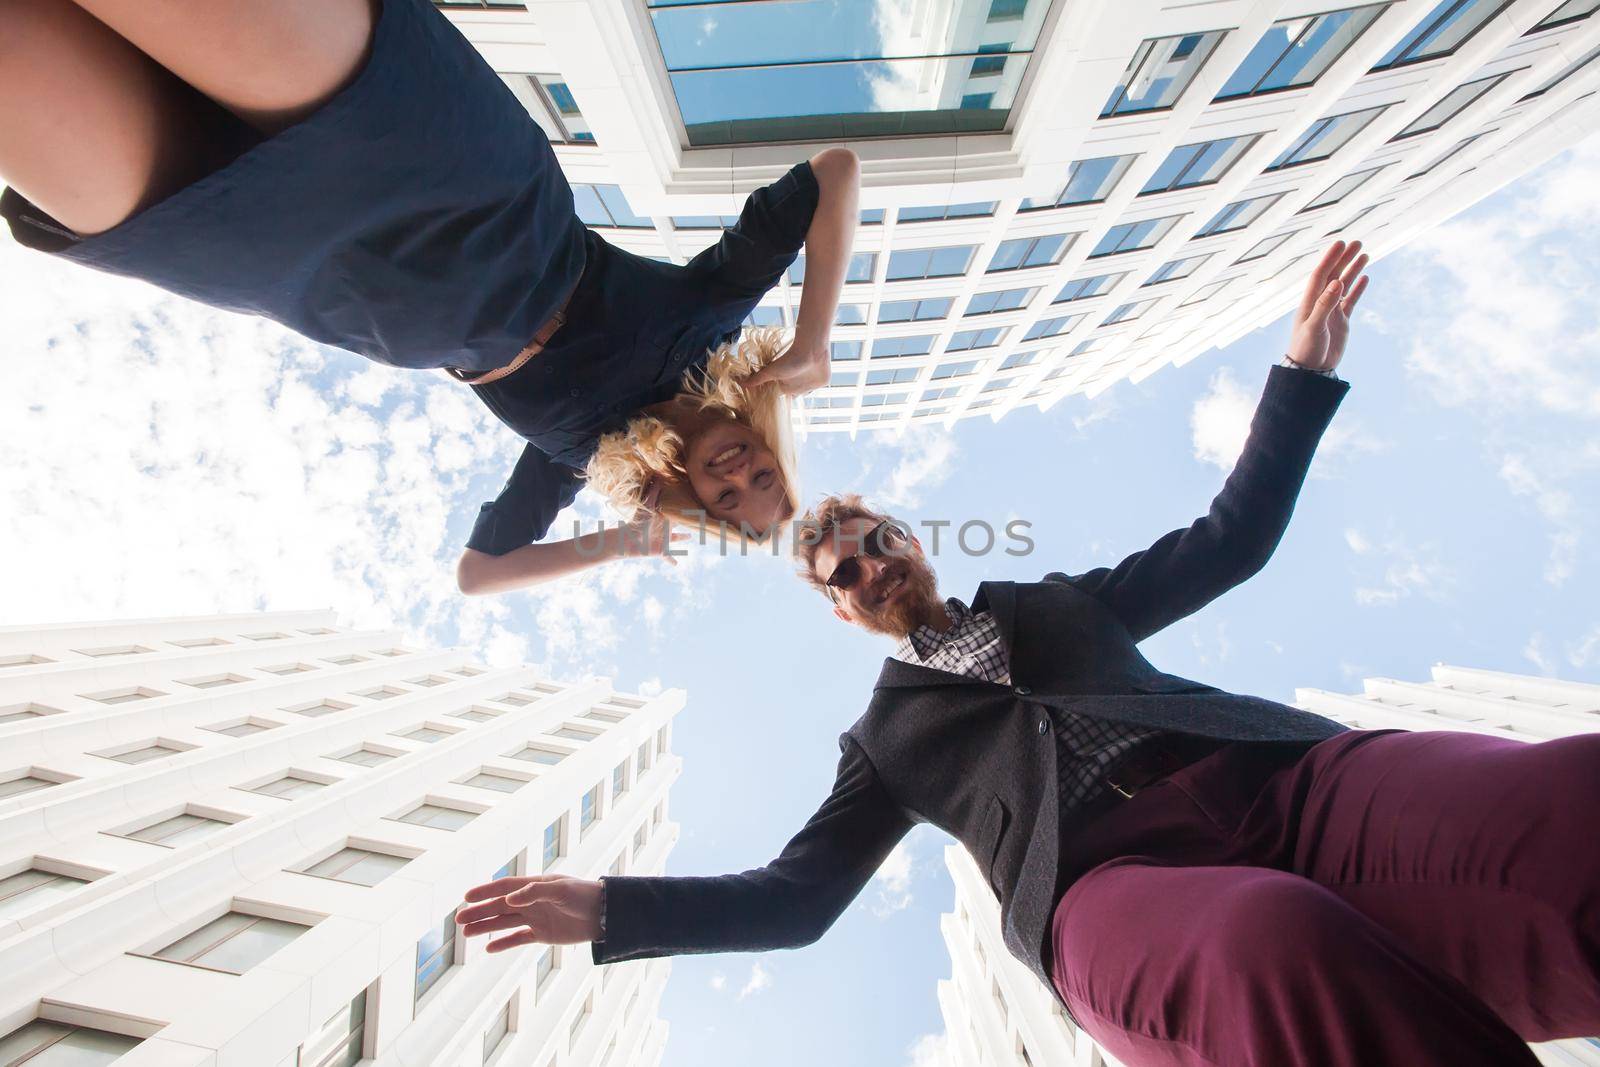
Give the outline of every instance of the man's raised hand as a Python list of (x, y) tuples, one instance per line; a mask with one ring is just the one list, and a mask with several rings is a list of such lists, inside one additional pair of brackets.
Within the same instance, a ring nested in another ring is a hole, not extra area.
[(466, 905), (457, 910), (456, 921), (466, 937), (512, 931), (487, 942), (487, 952), (495, 953), (530, 944), (570, 944), (596, 941), (600, 937), (601, 882), (554, 875), (540, 875), (528, 877), (507, 877), (474, 887), (465, 894)]
[(1327, 250), (1308, 280), (1305, 292), (1294, 317), (1287, 355), (1296, 364), (1311, 370), (1332, 370), (1340, 363), (1348, 337), (1350, 315), (1367, 286), (1368, 279), (1363, 272), (1370, 258), (1361, 252), (1361, 243), (1337, 241)]

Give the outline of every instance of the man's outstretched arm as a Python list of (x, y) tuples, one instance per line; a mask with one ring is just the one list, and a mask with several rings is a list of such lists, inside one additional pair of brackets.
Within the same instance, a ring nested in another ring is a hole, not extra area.
[(677, 954), (793, 948), (814, 942), (826, 931), (871, 878), (893, 847), (915, 825), (885, 791), (865, 754), (847, 734), (833, 791), (807, 824), (769, 865), (737, 874), (712, 877), (609, 877), (596, 881), (558, 876), (502, 879), (471, 889), (456, 918), (467, 936), (498, 934), (487, 946), (492, 953), (534, 943), (591, 943), (596, 964)]
[(1317, 444), (1349, 386), (1319, 373), (1336, 369), (1344, 353), (1350, 314), (1365, 289), (1367, 256), (1360, 254), (1360, 244), (1337, 242), (1329, 249), (1311, 276), (1294, 320), (1287, 359), (1300, 369), (1274, 367), (1254, 417), (1248, 439), (1232, 473), (1206, 514), (1186, 528), (1174, 531), (1112, 568), (1100, 568), (1075, 577), (1054, 572), (1046, 580), (1064, 581), (1100, 600), (1115, 612), (1137, 641), (1196, 611), (1262, 569), (1282, 538)]

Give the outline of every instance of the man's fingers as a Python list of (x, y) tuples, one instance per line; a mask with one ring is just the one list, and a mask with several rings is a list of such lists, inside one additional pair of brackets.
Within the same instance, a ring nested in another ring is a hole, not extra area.
[(1298, 317), (1303, 319), (1310, 315), (1329, 279), (1337, 275), (1329, 271), (1343, 254), (1346, 247), (1344, 241), (1336, 241), (1326, 251), (1309, 278), (1298, 312)]
[(1352, 311), (1362, 295), (1366, 290), (1369, 279), (1368, 275), (1362, 275), (1351, 288), (1341, 305), (1342, 312), (1348, 316)]
[(1309, 324), (1321, 324), (1338, 304), (1342, 295), (1342, 286), (1338, 280), (1334, 280), (1325, 287), (1313, 306), (1311, 313), (1306, 317)]
[(498, 953), (526, 945), (542, 943), (532, 930), (524, 930), (491, 941), (486, 944), (486, 951), (490, 953)]
[[(1342, 272), (1340, 280), (1342, 285), (1346, 292), (1350, 291), (1369, 263), (1370, 257), (1362, 254), (1347, 266)], [(1359, 242), (1351, 247), (1359, 248)]]
[(514, 912), (508, 912), (497, 916), (468, 923), (462, 926), (461, 931), (466, 937), (473, 937), (504, 930), (530, 927), (529, 923), (519, 914)]
[(526, 884), (527, 879), (520, 877), (509, 877), (499, 879), (470, 888), (463, 898), (468, 901), (482, 901), (502, 897)]
[(506, 903), (505, 898), (501, 897), (486, 902), (463, 907), (458, 909), (456, 916), (456, 922), (460, 925), (466, 925), (502, 915), (513, 914), (511, 907)]

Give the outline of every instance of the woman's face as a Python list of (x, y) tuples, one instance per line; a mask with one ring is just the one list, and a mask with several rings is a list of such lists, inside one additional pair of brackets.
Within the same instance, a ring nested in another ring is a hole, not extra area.
[(759, 434), (741, 422), (719, 419), (688, 440), (685, 455), (690, 487), (709, 517), (737, 527), (742, 523), (755, 532), (766, 533), (787, 517), (789, 505), (786, 486), (776, 458)]

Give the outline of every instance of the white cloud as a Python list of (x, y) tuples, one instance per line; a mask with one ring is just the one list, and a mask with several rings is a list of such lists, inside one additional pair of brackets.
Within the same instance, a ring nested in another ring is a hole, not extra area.
[(1347, 545), (1353, 553), (1360, 555), (1365, 554), (1371, 550), (1371, 544), (1359, 530), (1351, 528), (1345, 531), (1344, 536)]
[(914, 858), (912, 848), (912, 839), (908, 836), (900, 841), (885, 859), (874, 875), (871, 883), (877, 894), (870, 907), (875, 916), (885, 918), (908, 907), (913, 899), (911, 888), (914, 872)]
[(1368, 606), (1392, 604), (1415, 594), (1434, 599), (1444, 599), (1455, 582), (1455, 572), (1439, 558), (1437, 546), (1430, 542), (1413, 547), (1398, 538), (1386, 541), (1381, 547), (1367, 550), (1382, 556), (1387, 562), (1377, 582), (1358, 586), (1353, 594), (1358, 604)]
[(953, 437), (948, 431), (919, 427), (897, 436), (893, 442), (899, 453), (899, 459), (885, 481), (867, 497), (887, 509), (920, 507), (925, 493), (942, 485), (956, 467), (958, 450)]
[(737, 1001), (742, 1001), (749, 997), (765, 990), (772, 985), (772, 975), (760, 962), (753, 964), (749, 978), (736, 996)]
[(946, 1033), (932, 1033), (922, 1035), (907, 1048), (906, 1067), (951, 1067), (953, 1053), (949, 1039)]
[(1541, 674), (1550, 675), (1554, 673), (1554, 665), (1549, 658), (1545, 649), (1544, 638), (1541, 633), (1535, 632), (1527, 641), (1522, 651), (1525, 658), (1535, 665)]
[(726, 975), (720, 971), (714, 973), (709, 980), (709, 985), (712, 990), (718, 992), (723, 992), (726, 988), (727, 982)]
[[(921, 63), (872, 63), (862, 68), (876, 111), (924, 110), (933, 99), (920, 83)], [(873, 26), (878, 35), (877, 56), (913, 56), (925, 54), (929, 45), (925, 37), (923, 22), (917, 19), (918, 5), (914, 0), (874, 0), (872, 14)]]
[[(1260, 387), (1241, 385), (1229, 368), (1223, 367), (1213, 373), (1206, 393), (1195, 402), (1190, 419), (1192, 445), (1195, 459), (1230, 472), (1244, 447), (1260, 395)], [(1338, 473), (1343, 463), (1356, 457), (1381, 452), (1387, 447), (1385, 442), (1367, 430), (1358, 420), (1343, 415), (1337, 417), (1324, 434), (1311, 469), (1313, 477)]]
[(1588, 632), (1576, 641), (1566, 646), (1568, 662), (1574, 667), (1581, 669), (1600, 662), (1600, 624), (1594, 624)]
[(663, 681), (658, 677), (652, 677), (640, 683), (636, 689), (637, 694), (643, 697), (654, 697), (660, 695), (664, 689)]
[(1536, 472), (1525, 457), (1513, 454), (1502, 457), (1499, 473), (1514, 495), (1531, 498), (1539, 512), (1553, 527), (1550, 537), (1550, 550), (1544, 572), (1546, 583), (1561, 586), (1572, 574), (1576, 563), (1581, 527), (1574, 498), (1570, 492), (1554, 485), (1544, 476)]

